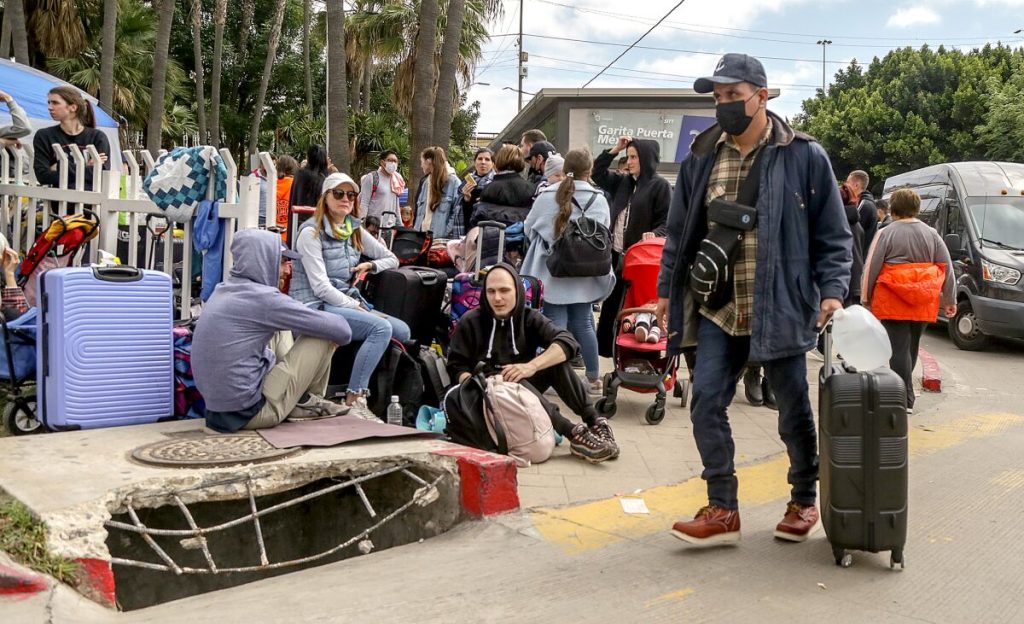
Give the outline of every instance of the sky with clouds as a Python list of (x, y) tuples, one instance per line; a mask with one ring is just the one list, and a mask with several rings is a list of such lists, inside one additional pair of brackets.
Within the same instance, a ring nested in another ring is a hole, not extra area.
[[(899, 46), (943, 45), (967, 49), (998, 40), (1016, 46), (1024, 45), (1024, 34), (1013, 34), (1024, 26), (1024, 0), (686, 0), (655, 30), (592, 83), (591, 87), (691, 88), (695, 77), (711, 74), (719, 56), (726, 52), (743, 52), (759, 57), (765, 65), (770, 86), (779, 88), (782, 94), (769, 108), (789, 117), (799, 112), (802, 100), (813, 96), (822, 83), (822, 38), (834, 42), (826, 47), (825, 79), (854, 59), (865, 64)], [(532, 93), (544, 88), (575, 88), (583, 85), (677, 4), (678, 0), (523, 0), (524, 49), (530, 56), (523, 91)], [(480, 132), (499, 132), (517, 113), (516, 35), (519, 28), (520, 0), (504, 0), (504, 16), (491, 25), (492, 40), (487, 44), (468, 97), (481, 102)], [(532, 97), (524, 93), (524, 106)]]

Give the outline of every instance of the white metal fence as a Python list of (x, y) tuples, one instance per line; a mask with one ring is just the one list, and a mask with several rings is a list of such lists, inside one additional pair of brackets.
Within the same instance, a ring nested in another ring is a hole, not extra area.
[[(160, 270), (170, 274), (176, 285), (178, 316), (183, 319), (192, 317), (192, 223), (169, 223), (164, 212), (151, 201), (141, 188), (146, 174), (154, 168), (155, 161), (147, 151), (124, 151), (124, 192), (122, 198), (122, 176), (120, 172), (102, 170), (99, 155), (94, 146), (88, 146), (84, 153), (75, 145), (71, 146), (72, 159), (70, 163), (62, 150), (57, 145), (59, 185), (55, 187), (39, 186), (26, 151), (10, 147), (0, 150), (0, 228), (7, 236), (13, 249), (22, 254), (30, 248), (40, 232), (49, 226), (53, 214), (64, 216), (90, 210), (99, 218), (99, 235), (86, 249), (83, 262), (97, 262), (102, 251), (118, 256), (119, 232), (127, 241), (127, 253), (120, 257), (122, 264), (156, 270), (154, 250), (162, 245)], [(224, 222), (224, 276), (232, 265), (230, 246), (235, 231), (258, 227), (259, 180), (256, 176), (240, 175), (231, 152), (222, 148), (220, 152), (227, 170), (227, 193), (219, 205), (218, 215)], [(175, 230), (182, 230), (180, 263), (175, 260)], [(92, 167), (93, 190), (85, 190), (86, 167)], [(120, 232), (119, 223), (121, 213), (126, 214), (127, 232)], [(68, 178), (73, 166), (75, 185), (69, 189)], [(214, 186), (211, 182), (207, 197), (213, 200)], [(140, 244), (144, 246), (144, 258), (138, 258)], [(261, 153), (261, 161), (270, 157)]]

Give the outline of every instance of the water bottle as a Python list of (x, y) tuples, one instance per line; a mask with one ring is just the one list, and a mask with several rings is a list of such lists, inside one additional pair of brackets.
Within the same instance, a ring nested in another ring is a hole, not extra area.
[(402, 426), (403, 424), (403, 412), (402, 407), (399, 402), (399, 396), (392, 394), (390, 403), (387, 408), (386, 416), (387, 424), (391, 425)]
[(859, 305), (855, 305), (837, 311), (832, 315), (834, 351), (839, 353), (848, 364), (861, 371), (867, 371), (888, 365), (892, 352), (891, 344), (888, 335), (880, 322), (870, 311)]

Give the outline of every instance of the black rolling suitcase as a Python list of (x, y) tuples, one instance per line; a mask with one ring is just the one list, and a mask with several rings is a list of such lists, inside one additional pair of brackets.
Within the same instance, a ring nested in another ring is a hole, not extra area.
[(822, 522), (838, 566), (849, 567), (853, 560), (847, 549), (876, 553), (891, 551), (890, 568), (899, 563), (903, 567), (908, 518), (908, 424), (904, 384), (899, 376), (886, 367), (869, 372), (850, 372), (832, 363), (830, 328), (825, 340), (825, 363), (820, 373), (819, 412), (820, 507)]
[(363, 290), (364, 297), (379, 311), (405, 321), (410, 327), (412, 340), (420, 345), (429, 346), (437, 332), (448, 278), (443, 270), (416, 266), (407, 266), (396, 269), (388, 270), (369, 277)]

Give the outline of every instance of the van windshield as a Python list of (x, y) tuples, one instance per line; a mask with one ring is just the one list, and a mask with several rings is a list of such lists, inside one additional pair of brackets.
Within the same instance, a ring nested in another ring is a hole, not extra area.
[(999, 196), (968, 200), (968, 206), (977, 229), (977, 233), (984, 246), (988, 246), (1006, 249), (1024, 250), (1024, 197), (1010, 197)]

